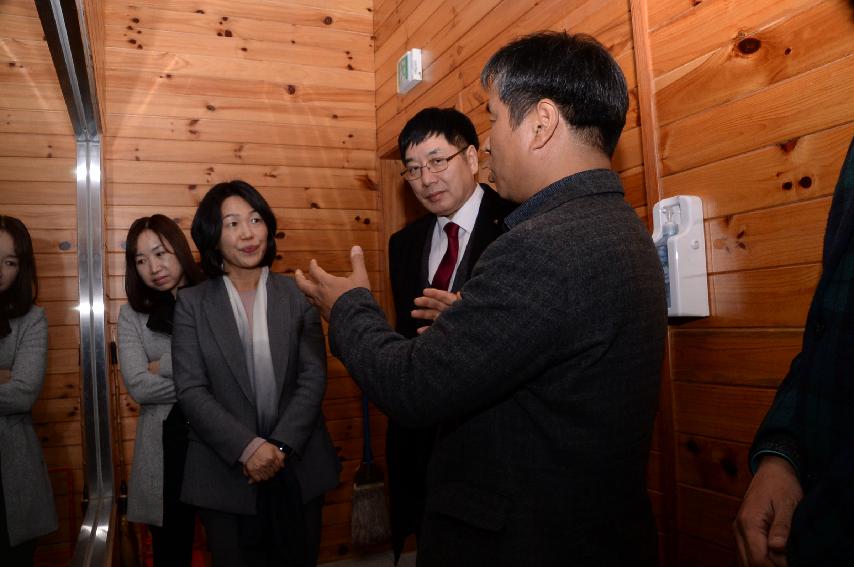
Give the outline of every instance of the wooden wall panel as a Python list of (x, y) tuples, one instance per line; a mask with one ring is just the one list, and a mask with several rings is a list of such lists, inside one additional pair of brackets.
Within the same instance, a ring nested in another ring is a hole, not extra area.
[[(257, 3), (228, 0), (144, 0), (106, 3), (103, 34), (106, 76), (105, 179), (108, 319), (112, 336), (118, 307), (125, 301), (123, 252), (127, 230), (134, 219), (160, 212), (177, 220), (187, 236), (196, 207), (211, 184), (241, 178), (257, 187), (274, 208), (278, 223), (276, 272), (292, 273), (315, 258), (333, 274), (349, 272), (349, 248), (356, 243), (364, 247), (375, 294), (384, 299), (384, 249), (377, 177), (373, 21), (372, 0), (331, 0), (320, 3), (291, 0)], [(338, 452), (349, 465), (359, 461), (361, 448), (359, 391), (339, 364), (330, 364), (332, 378), (324, 408)], [(131, 461), (138, 408), (125, 391), (118, 371), (112, 373), (118, 413), (116, 448), (118, 472), (126, 478)], [(346, 556), (349, 537), (349, 494), (346, 489), (324, 511), (323, 558)], [(353, 464), (342, 477), (342, 487), (352, 486)], [(374, 434), (383, 435), (384, 429), (378, 422)], [(336, 542), (327, 542), (330, 533), (338, 534)], [(382, 455), (379, 438), (374, 448)]]
[(38, 302), (45, 309), (49, 326), (49, 344), (47, 372), (41, 393), (32, 410), (34, 425), (42, 445), (53, 486), (60, 529), (39, 539), (35, 561), (62, 564), (70, 557), (81, 519), (83, 453), (80, 406), (79, 333), (76, 306), (78, 302), (76, 228), (75, 141), (62, 94), (43, 35), (35, 5), (32, 1), (10, 0), (0, 4), (0, 49), (4, 54), (0, 83), (0, 213), (17, 217), (27, 225), (33, 240), (40, 286)]
[(678, 563), (686, 565), (734, 565), (730, 525), (750, 478), (746, 460), (750, 442), (793, 358), (800, 351), (803, 323), (820, 273), (821, 247), (830, 199), (847, 148), (854, 134), (854, 115), (850, 101), (854, 95), (854, 17), (846, 0), (759, 0), (752, 2), (649, 0), (651, 56), (660, 139), (661, 175), (658, 184), (663, 197), (684, 194), (700, 195), (704, 205), (712, 317), (677, 322), (671, 327), (669, 368), (672, 376), (676, 455)]

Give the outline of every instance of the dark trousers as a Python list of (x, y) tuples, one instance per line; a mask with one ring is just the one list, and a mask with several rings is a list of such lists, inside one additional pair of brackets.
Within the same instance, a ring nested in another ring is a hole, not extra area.
[[(213, 567), (271, 567), (278, 564), (271, 556), (269, 550), (263, 547), (249, 547), (241, 543), (241, 526), (246, 518), (240, 515), (206, 509), (198, 509), (206, 531), (208, 546), (212, 556)], [(325, 497), (322, 496), (302, 505), (304, 521), (304, 539), (306, 555), (305, 567), (316, 567), (321, 534), (322, 508)]]
[(152, 538), (154, 567), (190, 567), (192, 560), (192, 551), (195, 532), (196, 509), (180, 501), (180, 497), (187, 446), (186, 421), (177, 403), (164, 422), (163, 437), (164, 461), (164, 506), (162, 527), (148, 525)]
[(29, 567), (33, 565), (33, 559), (36, 546), (36, 539), (30, 540), (13, 547), (10, 545), (5, 501), (2, 482), (2, 477), (0, 477), (0, 565), (7, 567)]

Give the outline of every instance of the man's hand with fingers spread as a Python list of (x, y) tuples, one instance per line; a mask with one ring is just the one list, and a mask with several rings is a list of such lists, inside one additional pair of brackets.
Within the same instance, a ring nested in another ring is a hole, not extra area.
[(313, 258), (311, 261), (307, 277), (301, 270), (297, 270), (295, 276), (296, 282), (299, 288), (306, 296), (309, 302), (318, 307), (322, 316), (328, 320), (332, 307), (341, 295), (352, 289), (361, 287), (370, 290), (370, 285), (365, 264), (363, 250), (358, 246), (353, 246), (350, 253), (352, 272), (344, 277), (333, 276), (321, 268)]

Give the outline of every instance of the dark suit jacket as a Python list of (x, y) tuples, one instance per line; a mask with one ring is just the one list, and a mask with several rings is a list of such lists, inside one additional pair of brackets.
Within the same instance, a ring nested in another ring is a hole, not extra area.
[[(213, 278), (194, 287), (180, 290), (175, 308), (172, 349), (173, 369), (178, 398), (191, 427), (181, 500), (200, 507), (238, 514), (256, 514), (256, 486), (247, 482), (239, 457), (251, 440), (257, 436), (255, 400), (236, 323), (222, 278)], [(275, 375), (280, 382), (279, 419), (270, 437), (288, 444), (295, 452), (285, 461), (293, 470), (301, 485), (303, 502), (308, 501), (337, 486), (339, 465), (320, 409), (326, 386), (326, 351), (318, 313), (307, 301), (290, 278), (271, 273), (267, 282), (268, 304), (268, 328)]]
[(647, 230), (624, 200), (619, 177), (608, 169), (582, 172), (553, 184), (539, 206), (521, 206), (511, 215), (516, 223), (485, 250), (463, 290), (463, 296), (422, 335), (410, 341), (393, 332), (367, 289), (346, 292), (333, 306), (330, 318), (330, 345), (368, 395), (390, 417), (410, 426), (441, 424), (429, 470), (427, 508), (419, 544), (418, 565), (502, 565), (650, 566), (656, 563), (657, 534), (645, 486), (645, 469), (656, 408), (666, 325), (664, 287), (660, 264)]
[[(419, 218), (391, 236), (389, 243), (389, 268), (396, 315), (395, 329), (406, 337), (411, 338), (417, 335), (417, 328), (423, 326), (426, 322), (413, 320), (409, 312), (414, 308), (413, 300), (422, 295), (424, 288), (428, 286), (428, 265), (432, 232), (437, 221), (435, 215), (429, 214)], [(484, 193), (473, 232), (451, 287), (452, 291), (458, 291), (469, 278), (475, 264), (486, 247), (503, 232), (503, 218), (514, 208), (513, 204), (501, 198), (492, 188), (482, 183)]]
[(854, 278), (854, 143), (852, 141), (834, 194), (824, 240), (823, 269), (806, 321), (802, 351), (793, 361), (789, 372), (779, 388), (773, 404), (758, 431), (751, 452), (751, 466), (755, 470), (760, 456), (769, 452), (785, 456), (797, 470), (805, 495), (795, 514), (788, 546), (789, 564), (794, 567), (803, 566), (854, 565), (854, 421)]
[[(388, 424), (386, 455), (388, 465), (392, 534), (393, 544), (396, 556), (400, 555), (406, 536), (418, 532), (424, 508), (426, 471), (435, 435), (435, 428), (407, 428), (392, 419)], [(435, 215), (428, 214), (411, 223), (391, 236), (389, 243), (389, 265), (396, 316), (396, 330), (407, 338), (417, 336), (417, 329), (428, 322), (414, 319), (409, 315), (414, 306), (414, 299), (423, 295), (424, 288), (428, 286), (428, 266), (431, 238), (437, 220)], [(514, 204), (504, 200), (487, 185), (481, 183), (484, 193), (473, 230), (451, 286), (451, 290), (458, 291), (469, 278), (473, 267), (486, 247), (502, 233), (504, 217), (514, 208)]]

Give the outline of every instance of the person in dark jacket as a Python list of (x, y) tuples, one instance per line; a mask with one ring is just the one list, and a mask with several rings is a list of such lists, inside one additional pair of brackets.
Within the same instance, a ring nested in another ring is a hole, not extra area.
[(307, 567), (317, 564), (324, 494), (337, 485), (340, 467), (326, 425), (321, 406), (326, 386), (326, 349), (318, 312), (308, 304), (291, 279), (269, 270), (276, 255), (276, 218), (263, 196), (247, 182), (236, 180), (214, 185), (202, 199), (193, 221), (192, 232), (208, 279), (197, 286), (179, 291), (175, 308), (172, 353), (178, 399), (190, 425), (182, 500), (197, 507), (205, 527), (214, 567), (266, 566)]
[(756, 435), (750, 453), (750, 466), (754, 473), (734, 525), (739, 557), (742, 566), (787, 565), (794, 567), (818, 567), (854, 565), (854, 405), (854, 144), (852, 140), (834, 193), (825, 234), (822, 262), (823, 270), (806, 320), (802, 350), (796, 357)]
[(428, 473), (427, 498), (417, 557), (418, 566), (656, 566), (657, 532), (645, 486), (646, 466), (656, 409), (667, 320), (662, 269), (647, 229), (625, 200), (619, 176), (610, 169), (610, 160), (624, 125), (628, 99), (625, 80), (618, 65), (604, 47), (589, 36), (544, 31), (509, 43), (492, 57), (481, 74), (492, 127), (488, 143), (490, 177), (501, 196), (521, 205), (504, 219), (508, 229), (484, 251), (456, 301), (422, 334), (410, 340), (392, 331), (371, 294), (361, 248), (351, 250), (354, 273), (344, 278), (330, 276), (312, 260), (309, 276), (297, 271), (297, 284), (329, 320), (330, 346), (373, 402), (394, 419), (413, 427), (439, 426)]
[[(444, 291), (456, 293), (469, 278), (473, 267), (486, 247), (501, 234), (504, 218), (515, 206), (504, 200), (489, 186), (477, 183), (479, 140), (474, 126), (467, 116), (452, 108), (426, 108), (409, 120), (400, 133), (398, 143), (405, 168), (401, 173), (418, 200), (429, 212), (392, 235), (389, 242), (389, 268), (396, 315), (395, 329), (405, 337), (412, 338), (430, 321), (416, 318), (428, 297)], [(392, 419), (388, 422), (386, 456), (388, 467), (392, 538), (395, 560), (399, 558), (407, 535), (418, 535), (426, 494), (426, 472), (437, 428), (409, 428)], [(455, 225), (454, 234), (448, 235), (448, 225)]]

